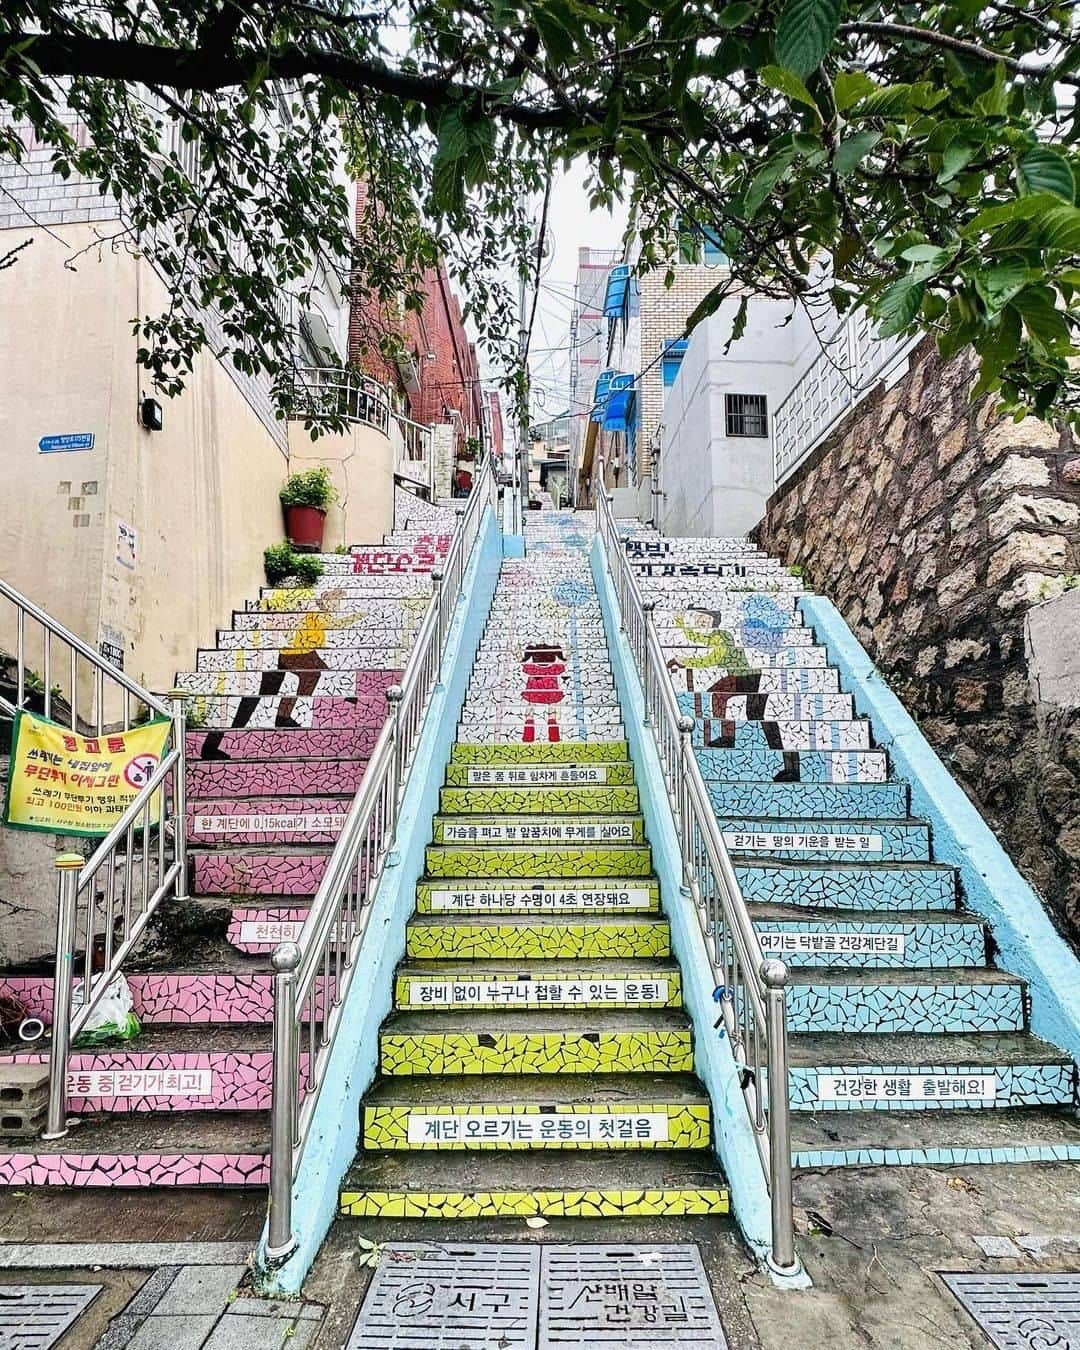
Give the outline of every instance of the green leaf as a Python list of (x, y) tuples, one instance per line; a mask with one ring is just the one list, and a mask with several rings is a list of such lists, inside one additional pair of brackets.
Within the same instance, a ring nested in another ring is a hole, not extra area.
[(452, 105), (444, 109), (439, 121), (438, 135), (437, 158), (442, 162), (451, 162), (464, 157), (468, 153), (470, 142), (469, 133), (458, 108)]
[(874, 311), (879, 321), (878, 335), (883, 338), (897, 335), (909, 326), (919, 312), (926, 286), (926, 282), (908, 273), (891, 283), (880, 295), (874, 305)]
[(859, 132), (843, 141), (835, 152), (833, 163), (837, 174), (844, 176), (854, 170), (862, 160), (876, 145), (883, 134), (875, 130)]
[(995, 71), (994, 81), (991, 87), (975, 99), (974, 106), (977, 111), (989, 117), (1002, 117), (1008, 112), (1009, 87), (1006, 83), (1004, 62), (998, 62)]
[(765, 85), (785, 94), (789, 99), (806, 105), (820, 115), (818, 107), (813, 97), (802, 81), (790, 71), (774, 64), (762, 68), (758, 73), (759, 80)]
[(744, 199), (744, 214), (747, 219), (752, 219), (780, 180), (784, 177), (797, 155), (795, 147), (790, 147), (773, 156), (754, 177)]
[(535, 7), (532, 11), (532, 17), (548, 54), (556, 64), (569, 63), (575, 52), (575, 38), (561, 18), (552, 13), (550, 9)]
[(729, 29), (739, 26), (744, 23), (756, 13), (757, 5), (750, 3), (736, 3), (725, 7), (716, 15), (715, 20), (719, 27)]
[(872, 79), (858, 71), (842, 71), (836, 77), (834, 85), (834, 98), (838, 111), (843, 111), (874, 92), (877, 87)]
[(912, 104), (912, 86), (908, 84), (897, 84), (878, 88), (857, 102), (852, 109), (852, 116), (875, 116), (887, 118), (908, 111)]
[(834, 38), (839, 21), (841, 6), (840, 0), (786, 0), (778, 19), (776, 33), (776, 56), (779, 64), (804, 79), (820, 65)]
[(1012, 200), (983, 210), (962, 228), (961, 234), (969, 236), (993, 229), (1000, 225), (1033, 217), (1058, 205), (1057, 199), (1047, 194), (1039, 194)]
[(1036, 146), (1023, 155), (1018, 164), (1018, 179), (1021, 191), (1025, 195), (1047, 193), (1062, 199), (1071, 205), (1074, 201), (1075, 186), (1069, 163), (1063, 155), (1047, 146)]
[(1033, 345), (1039, 350), (1047, 354), (1067, 354), (1070, 350), (1070, 330), (1063, 313), (1056, 308), (1054, 292), (1048, 286), (1029, 286), (1012, 299), (1011, 308), (1019, 313)]
[(1022, 262), (1008, 261), (981, 268), (974, 275), (974, 284), (977, 292), (991, 315), (999, 313), (1025, 286), (1043, 274), (1038, 270), (1027, 267)]
[[(932, 275), (946, 266), (955, 256), (958, 250), (958, 245), (943, 247), (930, 244), (917, 244), (904, 249), (900, 255), (904, 260), (925, 265), (919, 269), (921, 274)], [(931, 269), (928, 273), (926, 267)]]
[(1057, 204), (1034, 221), (1042, 247), (1072, 254), (1080, 252), (1080, 208)]
[(942, 167), (937, 177), (938, 183), (945, 183), (950, 181), (968, 165), (978, 149), (978, 145), (960, 139), (956, 139), (946, 146), (942, 153)]

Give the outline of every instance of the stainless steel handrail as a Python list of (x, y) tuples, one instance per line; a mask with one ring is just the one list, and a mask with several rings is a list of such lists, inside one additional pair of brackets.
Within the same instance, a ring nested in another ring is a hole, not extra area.
[(495, 477), (487, 460), (467, 503), (458, 509), (456, 526), (441, 570), (432, 571), (433, 591), (399, 685), (386, 690), (390, 709), (304, 924), (295, 942), (279, 944), (273, 955), (274, 979), (273, 1076), (271, 1119), (270, 1197), (266, 1259), (272, 1262), (284, 1261), (296, 1245), (292, 1225), (292, 1189), (359, 954), (380, 877), (390, 863), (400, 801), (424, 723), (429, 698), (438, 680), (446, 638), (485, 506), (495, 503)]
[(786, 1003), (787, 969), (781, 961), (765, 959), (727, 850), (692, 746), (693, 719), (681, 713), (654, 622), (655, 601), (643, 600), (612, 515), (610, 495), (602, 490), (597, 494), (597, 525), (620, 606), (621, 620), (642, 685), (646, 724), (655, 742), (679, 839), (685, 892), (693, 899), (711, 962), (715, 996), (739, 1071), (742, 1092), (771, 1200), (771, 1267), (788, 1275), (798, 1269), (794, 1246)]

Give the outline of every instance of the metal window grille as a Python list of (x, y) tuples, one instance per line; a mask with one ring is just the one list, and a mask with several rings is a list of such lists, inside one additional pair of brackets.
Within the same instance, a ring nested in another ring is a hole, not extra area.
[(726, 398), (726, 434), (730, 437), (768, 437), (768, 427), (767, 402), (765, 395), (737, 394), (728, 394)]

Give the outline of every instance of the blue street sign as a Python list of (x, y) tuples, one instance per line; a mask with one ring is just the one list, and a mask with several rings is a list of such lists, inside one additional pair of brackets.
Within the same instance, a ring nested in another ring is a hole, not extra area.
[(44, 453), (63, 452), (89, 450), (94, 447), (95, 439), (95, 433), (91, 432), (45, 436), (39, 440), (39, 452)]

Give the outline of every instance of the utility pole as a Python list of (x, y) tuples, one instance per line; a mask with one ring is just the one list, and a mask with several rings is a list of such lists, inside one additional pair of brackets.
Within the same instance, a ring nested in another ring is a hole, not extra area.
[(521, 513), (521, 528), (523, 532), (529, 496), (529, 408), (531, 395), (528, 362), (529, 331), (526, 316), (526, 276), (523, 268), (519, 276), (519, 360), (521, 364), (521, 388), (519, 410), (517, 463), (518, 467), (519, 509)]

